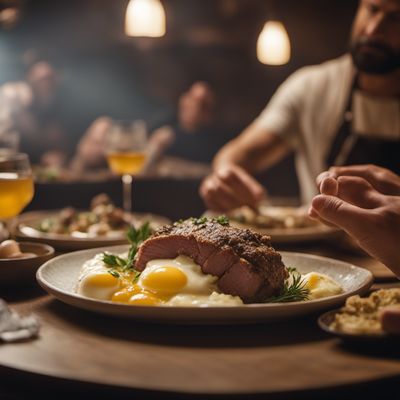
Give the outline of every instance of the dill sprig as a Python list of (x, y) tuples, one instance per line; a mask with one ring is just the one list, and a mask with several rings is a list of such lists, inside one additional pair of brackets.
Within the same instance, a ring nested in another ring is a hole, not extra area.
[(140, 275), (140, 272), (134, 270), (136, 255), (140, 246), (153, 232), (148, 222), (146, 222), (137, 229), (132, 225), (127, 233), (127, 238), (131, 245), (129, 249), (127, 258), (120, 257), (120, 256), (108, 253), (102, 253), (102, 262), (108, 266), (108, 273), (117, 278), (121, 277), (121, 273), (129, 273), (134, 272), (133, 283), (137, 281)]
[(289, 277), (285, 281), (283, 290), (281, 294), (277, 296), (270, 297), (264, 302), (271, 303), (291, 302), (302, 301), (307, 300), (309, 296), (309, 290), (306, 286), (306, 282), (304, 282), (301, 274), (294, 268), (287, 267)]

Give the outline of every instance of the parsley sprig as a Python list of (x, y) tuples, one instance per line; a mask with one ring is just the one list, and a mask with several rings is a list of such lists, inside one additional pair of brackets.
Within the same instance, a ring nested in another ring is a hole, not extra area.
[(217, 217), (213, 219), (221, 225), (224, 226), (229, 226), (230, 222), (228, 217), (224, 215), (220, 215)]
[(289, 277), (285, 281), (283, 290), (280, 295), (268, 298), (265, 302), (270, 303), (292, 302), (299, 301), (303, 301), (309, 299), (309, 290), (306, 286), (301, 274), (294, 268), (287, 267)]
[(146, 239), (150, 237), (153, 232), (152, 228), (150, 226), (149, 222), (146, 222), (137, 229), (133, 225), (127, 233), (127, 238), (131, 245), (128, 254), (127, 258), (120, 257), (120, 256), (108, 253), (103, 253), (102, 258), (103, 263), (107, 265), (109, 273), (116, 278), (120, 278), (121, 274), (128, 273), (134, 273), (133, 282), (135, 284), (141, 273), (134, 270), (136, 255), (140, 246)]
[(181, 219), (176, 222), (175, 224), (181, 224), (187, 222), (187, 221), (197, 226), (199, 225), (203, 225), (208, 222), (216, 222), (223, 226), (229, 226), (229, 218), (224, 215), (220, 215), (218, 216), (213, 218), (209, 218), (205, 216), (203, 216), (198, 218), (192, 217), (186, 220)]

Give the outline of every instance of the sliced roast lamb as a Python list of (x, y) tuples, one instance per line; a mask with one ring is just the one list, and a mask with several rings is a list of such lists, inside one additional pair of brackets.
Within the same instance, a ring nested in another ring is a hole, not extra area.
[(202, 269), (204, 273), (218, 276), (217, 286), (222, 293), (240, 296), (245, 303), (261, 302), (267, 298), (281, 293), (287, 273), (280, 254), (274, 250), (270, 243), (270, 237), (256, 233), (248, 229), (241, 229), (222, 224), (214, 220), (196, 220), (192, 219), (160, 228), (140, 246), (137, 256), (135, 268), (140, 271), (144, 269), (148, 261), (155, 259), (166, 259), (184, 255), (193, 259)]

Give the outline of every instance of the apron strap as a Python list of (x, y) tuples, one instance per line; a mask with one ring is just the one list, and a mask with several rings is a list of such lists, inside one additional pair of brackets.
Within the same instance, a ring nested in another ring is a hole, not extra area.
[(337, 165), (374, 164), (387, 168), (400, 175), (400, 140), (395, 140), (391, 141), (374, 137), (363, 137), (352, 132), (352, 121), (353, 117), (352, 108), (352, 103), (353, 93), (356, 86), (357, 75), (353, 82), (344, 114), (343, 121), (337, 133), (333, 142), (329, 153), (326, 159), (326, 167)]
[(352, 105), (353, 93), (356, 86), (357, 76), (355, 76), (352, 83), (343, 117), (342, 123), (338, 130), (327, 157), (326, 158), (326, 166), (329, 167), (335, 165), (345, 164), (342, 162), (338, 162), (344, 160), (336, 160), (341, 155), (344, 144), (348, 141), (351, 135), (351, 125), (353, 117), (352, 109)]

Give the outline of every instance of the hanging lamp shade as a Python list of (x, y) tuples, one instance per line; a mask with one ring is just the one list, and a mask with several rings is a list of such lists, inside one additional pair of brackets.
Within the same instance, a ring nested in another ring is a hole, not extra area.
[(269, 65), (282, 65), (289, 62), (291, 54), (291, 47), (289, 38), (286, 30), (283, 24), (278, 21), (268, 21), (264, 26), (257, 40), (257, 58), (261, 63)]
[(125, 32), (127, 36), (140, 37), (161, 37), (165, 35), (166, 31), (166, 19), (164, 7), (159, 0), (130, 0), (127, 7), (125, 18)]

